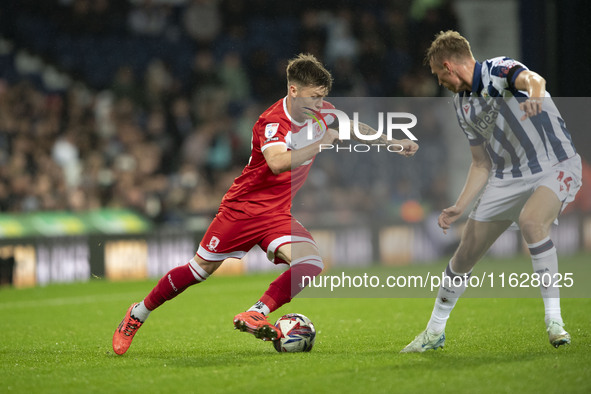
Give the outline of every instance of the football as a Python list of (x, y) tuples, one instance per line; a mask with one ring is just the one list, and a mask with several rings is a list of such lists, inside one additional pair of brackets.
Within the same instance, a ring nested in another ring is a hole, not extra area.
[(282, 336), (273, 342), (275, 349), (279, 352), (309, 352), (312, 348), (315, 341), (316, 331), (313, 323), (304, 315), (296, 313), (291, 313), (281, 317), (276, 321), (275, 326), (281, 330)]

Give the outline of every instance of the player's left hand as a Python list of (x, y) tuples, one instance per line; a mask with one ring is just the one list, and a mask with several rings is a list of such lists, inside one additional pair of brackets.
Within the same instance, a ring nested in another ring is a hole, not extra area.
[(396, 152), (406, 157), (410, 157), (414, 155), (417, 151), (419, 147), (417, 143), (411, 140), (408, 139), (398, 140), (397, 144), (401, 145), (404, 149), (399, 152)]
[(443, 209), (438, 219), (438, 224), (440, 228), (442, 228), (444, 234), (447, 234), (447, 230), (449, 230), (452, 224), (462, 216), (463, 210), (455, 205), (450, 207)]
[(528, 118), (535, 116), (542, 112), (543, 97), (530, 97), (525, 101), (519, 104), (520, 109), (525, 113), (521, 118), (521, 122)]

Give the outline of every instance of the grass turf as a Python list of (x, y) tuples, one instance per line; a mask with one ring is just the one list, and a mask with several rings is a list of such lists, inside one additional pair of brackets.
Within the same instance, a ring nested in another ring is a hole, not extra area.
[[(272, 346), (247, 334), (232, 330), (232, 317), (252, 304), (277, 274), (264, 274), (240, 277), (212, 277), (206, 283), (195, 286), (153, 313), (137, 335), (131, 348), (124, 356), (116, 356), (111, 349), (111, 336), (130, 303), (144, 297), (156, 282), (111, 283), (102, 280), (21, 290), (0, 289), (0, 392), (247, 392), (291, 391), (356, 393), (363, 392), (549, 393), (591, 392), (591, 352), (590, 322), (591, 300), (587, 298), (562, 299), (562, 311), (574, 343), (555, 349), (550, 346), (544, 329), (542, 301), (535, 298), (462, 298), (454, 311), (446, 329), (447, 340), (445, 349), (418, 354), (399, 354), (400, 350), (423, 329), (429, 317), (433, 302), (431, 295), (421, 298), (298, 298), (271, 315), (272, 320), (287, 312), (301, 312), (313, 320), (318, 331), (315, 347), (310, 354), (278, 354)], [(517, 259), (522, 266), (527, 259)]]

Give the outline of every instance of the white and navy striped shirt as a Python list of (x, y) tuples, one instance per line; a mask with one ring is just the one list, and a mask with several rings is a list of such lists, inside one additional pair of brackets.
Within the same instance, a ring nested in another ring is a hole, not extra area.
[(528, 69), (524, 65), (510, 58), (502, 57), (486, 60), (483, 64), (476, 62), (471, 91), (460, 92), (454, 96), (454, 103), (460, 125), (472, 146), (485, 143), (486, 149), (492, 160), (492, 171), (495, 177), (502, 179), (508, 177), (515, 178), (535, 174), (548, 169), (557, 163), (574, 156), (576, 152), (569, 133), (559, 112), (546, 91), (541, 113), (523, 121), (519, 120), (525, 113), (519, 109), (519, 103), (528, 97), (527, 92), (517, 90), (514, 86), (515, 79), (520, 72)]

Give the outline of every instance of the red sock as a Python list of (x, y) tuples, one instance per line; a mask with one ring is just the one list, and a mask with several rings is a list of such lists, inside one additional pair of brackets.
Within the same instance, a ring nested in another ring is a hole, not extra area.
[(270, 285), (268, 289), (260, 299), (272, 312), (276, 310), (283, 305), (287, 303), (303, 290), (302, 283), (302, 277), (308, 276), (312, 278), (320, 274), (323, 268), (322, 260), (317, 256), (306, 256), (306, 257), (293, 261), (290, 268), (284, 272), (274, 281)]
[(144, 300), (144, 305), (151, 311), (180, 294), (187, 288), (192, 285), (203, 281), (209, 276), (193, 259), (190, 262), (182, 266), (177, 267), (171, 270), (161, 278), (157, 284)]

